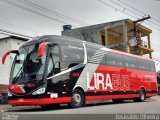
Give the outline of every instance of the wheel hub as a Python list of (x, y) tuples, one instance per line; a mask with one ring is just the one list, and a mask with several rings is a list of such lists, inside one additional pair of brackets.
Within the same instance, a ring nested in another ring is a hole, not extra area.
[(75, 104), (80, 104), (81, 100), (81, 98), (80, 94), (76, 93), (74, 93), (73, 96), (73, 100)]

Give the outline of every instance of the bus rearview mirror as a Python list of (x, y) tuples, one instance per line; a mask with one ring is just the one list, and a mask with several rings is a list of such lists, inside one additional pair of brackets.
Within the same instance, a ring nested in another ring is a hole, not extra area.
[(19, 54), (18, 50), (11, 50), (9, 51), (8, 51), (3, 55), (2, 60), (2, 64), (4, 64), (7, 57), (10, 53), (12, 53)]
[(46, 45), (47, 47), (49, 43), (48, 42), (44, 42), (40, 44), (38, 50), (38, 56), (39, 58), (42, 57), (45, 51)]

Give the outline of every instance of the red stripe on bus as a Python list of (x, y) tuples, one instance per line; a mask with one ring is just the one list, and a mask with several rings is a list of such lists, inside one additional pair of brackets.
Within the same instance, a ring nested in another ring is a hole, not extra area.
[(134, 98), (139, 97), (139, 94), (127, 94), (125, 95), (108, 95), (94, 96), (86, 96), (86, 100), (88, 101), (97, 100), (108, 100), (115, 99), (128, 98)]
[(61, 97), (57, 98), (42, 98), (36, 99), (38, 98), (34, 99), (20, 99), (12, 100), (8, 100), (8, 103), (14, 106), (20, 106), (35, 105), (40, 105), (49, 104), (60, 103), (64, 103), (71, 102), (71, 97)]

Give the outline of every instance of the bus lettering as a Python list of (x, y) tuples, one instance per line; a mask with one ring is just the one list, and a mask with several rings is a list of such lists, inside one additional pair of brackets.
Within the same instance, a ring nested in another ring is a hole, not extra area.
[(127, 75), (114, 74), (110, 75), (108, 72), (105, 76), (103, 73), (94, 73), (92, 77), (92, 80), (89, 74), (89, 72), (87, 72), (87, 89), (90, 90), (128, 90), (130, 89), (129, 76)]
[(94, 82), (92, 86), (90, 83), (89, 71), (88, 73), (87, 71), (87, 88), (90, 90), (98, 90), (102, 89), (103, 90), (107, 90), (108, 88), (113, 89), (110, 76), (111, 75), (107, 74), (106, 75), (105, 77), (104, 74), (100, 73), (94, 73), (93, 78), (93, 82)]

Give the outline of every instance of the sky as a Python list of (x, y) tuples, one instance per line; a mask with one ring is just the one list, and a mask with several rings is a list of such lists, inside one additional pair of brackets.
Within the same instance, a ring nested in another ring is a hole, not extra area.
[[(73, 28), (82, 27), (87, 25), (91, 25), (96, 24), (124, 19), (128, 18), (132, 20), (137, 20), (138, 18), (142, 18), (145, 14), (153, 17), (148, 21), (142, 22), (141, 24), (146, 26), (152, 30), (151, 39), (151, 46), (155, 51), (153, 55), (160, 60), (160, 53), (159, 55), (160, 49), (160, 13), (159, 15), (160, 7), (160, 0), (0, 0), (0, 29), (11, 31), (29, 36), (33, 36), (50, 35), (48, 34), (57, 35), (61, 35), (62, 27), (63, 25), (68, 24), (72, 25)], [(157, 71), (160, 70), (160, 63), (156, 62)], [(125, 4), (129, 5), (130, 7), (126, 6)], [(1, 34), (0, 37), (4, 37)], [(47, 10), (42, 8), (47, 8)]]

